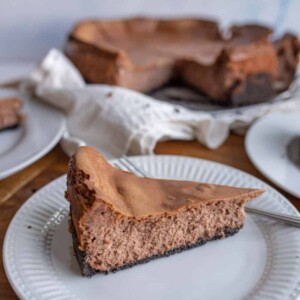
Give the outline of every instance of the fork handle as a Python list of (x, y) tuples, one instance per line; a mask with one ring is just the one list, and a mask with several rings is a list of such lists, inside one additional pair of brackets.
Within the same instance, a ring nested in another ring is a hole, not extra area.
[(293, 226), (300, 227), (300, 217), (296, 216), (287, 215), (287, 214), (280, 213), (269, 211), (263, 210), (247, 207), (245, 207), (245, 210), (247, 213), (251, 213), (266, 217), (267, 217), (274, 220), (281, 221)]

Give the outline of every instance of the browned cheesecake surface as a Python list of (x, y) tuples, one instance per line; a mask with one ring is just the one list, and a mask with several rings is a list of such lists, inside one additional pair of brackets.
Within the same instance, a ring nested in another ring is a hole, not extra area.
[(238, 105), (244, 102), (258, 101), (288, 87), (293, 78), (298, 61), (299, 43), (296, 37), (288, 34), (274, 44), (269, 40), (272, 30), (266, 27), (257, 25), (234, 26), (229, 30), (230, 38), (225, 38), (220, 31), (217, 23), (210, 21), (193, 19), (159, 20), (137, 18), (125, 20), (107, 21), (88, 20), (78, 23), (72, 32), (66, 47), (66, 53), (79, 69), (88, 81), (118, 85), (144, 92), (157, 88), (168, 82), (173, 78), (178, 78), (206, 94), (216, 101)]
[(103, 201), (110, 205), (118, 212), (127, 216), (136, 217), (140, 217), (162, 213), (175, 211), (185, 206), (200, 203), (207, 204), (214, 201), (224, 200), (236, 197), (246, 201), (261, 193), (261, 190), (248, 189), (217, 185), (187, 181), (169, 180), (163, 180), (138, 177), (131, 173), (125, 172), (112, 167), (94, 148), (80, 148), (76, 156), (76, 168), (89, 176), (88, 180), (84, 181), (88, 189), (95, 192), (93, 196), (95, 202), (99, 202)]
[(73, 157), (69, 165), (66, 196), (71, 205), (70, 222), (73, 234), (74, 247), (83, 275), (92, 275), (96, 272), (108, 272), (124, 268), (149, 259), (196, 246), (217, 238), (223, 238), (236, 232), (243, 226), (245, 218), (244, 203), (260, 195), (264, 190), (237, 188), (226, 186), (193, 182), (144, 178), (113, 168), (95, 149), (87, 147), (81, 147)]

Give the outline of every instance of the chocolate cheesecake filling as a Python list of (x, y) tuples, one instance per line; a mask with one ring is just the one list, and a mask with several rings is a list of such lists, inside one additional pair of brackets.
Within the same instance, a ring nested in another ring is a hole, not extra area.
[(17, 127), (22, 121), (24, 119), (24, 115), (20, 112), (22, 104), (22, 100), (17, 97), (12, 97), (14, 98), (8, 98), (0, 99), (0, 130), (8, 129)]
[(142, 92), (148, 92), (161, 86), (176, 78), (197, 89), (208, 96), (213, 100), (223, 104), (238, 105), (264, 101), (278, 92), (287, 89), (293, 79), (298, 62), (299, 42), (294, 35), (288, 34), (273, 43), (270, 39), (272, 32), (270, 28), (256, 25), (234, 26), (228, 30), (229, 38), (223, 36), (216, 22), (196, 19), (159, 20), (138, 18), (125, 20), (107, 21), (88, 20), (78, 23), (73, 30), (66, 45), (66, 54), (78, 68), (88, 82), (122, 86)]
[(90, 275), (94, 272), (107, 272), (117, 270), (147, 260), (152, 257), (163, 256), (179, 250), (192, 247), (217, 238), (223, 238), (238, 231), (243, 225), (245, 219), (244, 204), (248, 201), (261, 194), (262, 190), (247, 189), (185, 181), (166, 180), (145, 178), (141, 178), (129, 173), (113, 168), (95, 149), (87, 147), (81, 147), (69, 163), (66, 197), (70, 203), (71, 209), (70, 217), (73, 230), (74, 245), (83, 275)]

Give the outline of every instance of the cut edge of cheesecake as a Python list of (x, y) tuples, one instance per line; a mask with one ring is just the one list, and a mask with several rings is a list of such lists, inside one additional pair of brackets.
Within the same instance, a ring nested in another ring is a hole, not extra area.
[(70, 230), (72, 234), (74, 250), (83, 276), (90, 276), (98, 272), (106, 273), (130, 267), (136, 264), (148, 261), (154, 258), (171, 254), (203, 244), (208, 241), (229, 236), (237, 232), (243, 226), (245, 217), (244, 204), (263, 193), (263, 190), (237, 188), (219, 185), (205, 184), (196, 182), (141, 178), (129, 173), (113, 168), (95, 149), (88, 147), (81, 147), (69, 162), (66, 197), (70, 204)]
[(164, 252), (165, 253), (159, 253), (148, 256), (142, 259), (137, 260), (129, 262), (117, 267), (113, 267), (105, 270), (94, 268), (87, 262), (88, 255), (86, 251), (82, 251), (78, 239), (72, 219), (69, 223), (69, 230), (71, 234), (74, 253), (80, 268), (81, 275), (84, 277), (91, 277), (97, 274), (103, 274), (107, 275), (110, 273), (114, 273), (123, 270), (129, 269), (137, 265), (147, 263), (153, 260), (160, 258), (167, 257), (174, 254), (180, 253), (183, 251), (192, 249), (205, 244), (208, 242), (226, 238), (234, 235), (239, 232), (242, 227), (237, 228), (233, 229), (225, 229), (222, 235), (216, 236), (210, 239), (199, 239), (196, 243), (188, 245), (184, 245)]

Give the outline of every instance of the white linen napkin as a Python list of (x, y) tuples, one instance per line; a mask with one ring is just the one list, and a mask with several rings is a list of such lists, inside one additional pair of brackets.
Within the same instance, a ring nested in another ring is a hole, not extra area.
[(159, 141), (174, 139), (185, 140), (196, 139), (209, 148), (214, 149), (220, 146), (228, 136), (230, 129), (242, 130), (258, 117), (275, 110), (287, 110), (300, 109), (300, 100), (296, 99), (271, 105), (265, 104), (253, 109), (243, 110), (220, 114), (211, 114), (206, 112), (192, 111), (180, 106), (162, 102), (140, 93), (119, 87), (97, 84), (86, 84), (79, 72), (69, 60), (58, 50), (52, 49), (38, 66), (32, 72), (24, 82), (22, 88), (33, 93), (40, 99), (64, 111), (67, 117), (67, 130), (61, 142), (62, 147), (68, 155), (72, 155), (76, 150), (78, 146), (87, 144), (96, 147), (108, 158), (118, 157), (124, 154), (130, 155), (145, 154), (151, 154)]

